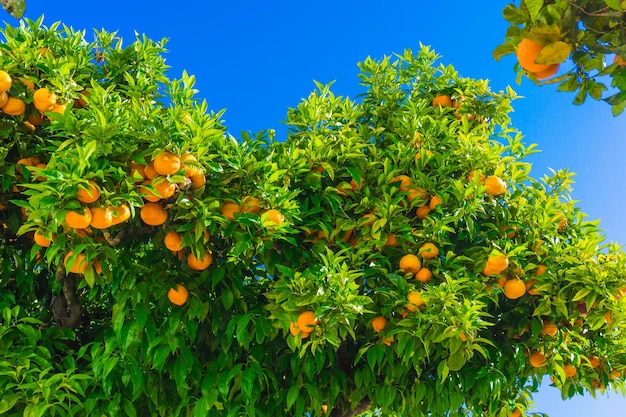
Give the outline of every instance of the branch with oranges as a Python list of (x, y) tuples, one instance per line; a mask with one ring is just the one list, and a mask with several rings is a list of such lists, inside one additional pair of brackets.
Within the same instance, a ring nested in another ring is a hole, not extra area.
[(532, 81), (539, 85), (550, 84), (558, 84), (558, 91), (575, 92), (574, 104), (582, 104), (588, 97), (604, 101), (610, 105), (615, 116), (622, 113), (626, 105), (626, 9), (626, 4), (618, 0), (586, 0), (582, 1), (556, 0), (552, 1), (536, 0), (523, 0), (507, 5), (503, 11), (503, 17), (511, 24), (506, 33), (504, 43), (495, 48), (493, 55), (497, 61), (504, 55), (514, 53), (517, 57), (518, 83), (524, 74)]

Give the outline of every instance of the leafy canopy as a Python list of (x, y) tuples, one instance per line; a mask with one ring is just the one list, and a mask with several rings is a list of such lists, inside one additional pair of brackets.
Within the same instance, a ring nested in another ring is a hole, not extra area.
[(18, 27), (6, 26), (0, 46), (0, 66), (13, 80), (5, 94), (24, 103), (24, 112), (4, 110), (0, 117), (0, 226), (0, 353), (0, 412), (8, 416), (40, 415), (347, 416), (376, 409), (387, 415), (509, 415), (526, 410), (544, 375), (549, 374), (564, 398), (605, 389), (623, 390), (626, 364), (624, 326), (625, 255), (617, 245), (605, 245), (597, 221), (588, 221), (569, 197), (573, 174), (565, 170), (535, 180), (524, 158), (535, 151), (509, 123), (513, 91), (491, 92), (486, 81), (463, 78), (428, 48), (358, 64), (364, 93), (356, 100), (335, 95), (329, 85), (321, 85), (287, 114), (288, 136), (275, 141), (271, 131), (235, 138), (225, 133), (220, 114), (195, 97), (193, 75), (169, 80), (163, 56), (165, 44), (139, 36), (127, 46), (111, 32), (96, 31), (93, 43), (71, 28), (26, 20)]

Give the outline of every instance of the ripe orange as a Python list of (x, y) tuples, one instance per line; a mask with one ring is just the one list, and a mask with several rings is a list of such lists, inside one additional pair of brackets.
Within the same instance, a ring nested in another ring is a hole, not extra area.
[(0, 70), (0, 92), (5, 92), (7, 91), (11, 88), (12, 82), (11, 76), (6, 71), (2, 70)]
[(283, 214), (279, 211), (275, 209), (270, 209), (265, 212), (266, 217), (267, 215), (267, 220), (278, 225), (278, 224), (282, 224), (285, 220), (285, 218)]
[(439, 250), (436, 245), (430, 242), (425, 242), (421, 247), (419, 251), (420, 255), (425, 259), (431, 259), (436, 258), (439, 254)]
[(74, 261), (71, 265), (68, 265), (69, 259), (74, 253), (70, 251), (64, 256), (64, 265), (67, 272), (79, 274), (83, 274), (88, 266), (88, 262), (85, 260), (85, 256), (83, 253), (79, 253), (76, 257)]
[(493, 196), (500, 195), (506, 192), (506, 184), (499, 176), (491, 175), (485, 179), (484, 184), (487, 188), (486, 193)]
[(154, 167), (153, 163), (149, 163), (151, 164), (146, 165), (144, 169), (143, 176), (147, 179), (152, 179), (158, 175)]
[(152, 162), (155, 170), (157, 174), (165, 176), (168, 175), (173, 175), (181, 169), (181, 161), (179, 157), (169, 152), (165, 151), (157, 155)]
[(410, 187), (413, 183), (412, 179), (406, 175), (398, 175), (400, 176), (393, 177), (390, 181), (390, 183), (400, 183), (399, 186), (399, 190), (402, 191), (409, 191)]
[(430, 200), (429, 207), (434, 210), (436, 207), (442, 203), (441, 199), (439, 196), (435, 195)]
[(202, 187), (206, 184), (206, 177), (204, 173), (205, 172), (199, 172), (189, 177), (192, 183), (192, 189), (196, 190), (201, 188)]
[(537, 280), (536, 279), (532, 279), (527, 281), (526, 280), (525, 286), (526, 284), (526, 290), (528, 294), (533, 295), (538, 295), (538, 292), (536, 288), (534, 288), (534, 284), (535, 284)]
[(90, 224), (93, 228), (100, 229), (104, 229), (108, 228), (112, 225), (113, 221), (113, 213), (106, 208), (96, 207), (91, 209), (92, 215), (92, 219)]
[(409, 188), (405, 191), (408, 193), (406, 197), (410, 205), (411, 203), (412, 205), (414, 199), (420, 199), (418, 200), (423, 201), (426, 203), (428, 200), (428, 192), (422, 188), (418, 187), (414, 188)]
[(158, 176), (152, 179), (152, 185), (155, 189), (158, 194), (162, 199), (166, 199), (174, 195), (176, 188), (176, 184), (170, 182), (167, 178), (163, 177), (158, 177)]
[(385, 246), (397, 247), (398, 246), (397, 239), (393, 234), (387, 234), (386, 240), (385, 242)]
[(426, 267), (422, 267), (415, 275), (415, 279), (425, 283), (429, 282), (433, 275), (431, 271), (427, 268)]
[(65, 216), (65, 222), (69, 228), (78, 229), (83, 229), (87, 228), (90, 224), (92, 219), (92, 214), (90, 209), (86, 207), (82, 212), (71, 210), (66, 211)]
[(511, 417), (521, 417), (521, 410), (520, 412), (519, 408), (515, 408), (513, 412), (508, 416)]
[[(50, 112), (54, 113), (58, 113), (62, 115), (64, 114), (67, 107), (67, 105), (63, 103), (58, 103), (57, 101)], [(51, 121), (55, 121), (54, 116), (48, 115), (48, 119)]]
[(263, 209), (260, 205), (260, 199), (257, 198), (252, 196), (244, 196), (242, 200), (242, 208), (244, 212), (252, 213), (257, 214)]
[(175, 288), (170, 288), (167, 295), (170, 302), (176, 305), (180, 306), (186, 303), (188, 299), (188, 290), (182, 284), (177, 284)]
[(411, 254), (406, 254), (400, 259), (399, 264), (399, 268), (402, 272), (406, 273), (417, 274), (421, 267), (421, 262), (419, 258), (415, 255)]
[(557, 336), (558, 328), (556, 324), (550, 320), (544, 320), (542, 326), (541, 335), (544, 336), (548, 335), (552, 337), (553, 337)]
[[(158, 202), (161, 198), (157, 190), (153, 191), (148, 188), (143, 186), (139, 186), (137, 190), (142, 196), (146, 201), (153, 202)], [(148, 185), (152, 186), (152, 180), (146, 180), (141, 183), (144, 185)]]
[(301, 333), (301, 329), (298, 326), (296, 322), (291, 322), (290, 325), (289, 329), (291, 334), (294, 336), (296, 336)]
[(182, 244), (183, 240), (181, 235), (176, 232), (172, 230), (167, 232), (164, 238), (164, 243), (167, 249), (173, 252), (177, 252), (182, 250)]
[(505, 296), (510, 299), (517, 299), (523, 296), (526, 292), (526, 287), (525, 282), (518, 278), (512, 278), (514, 279), (509, 279), (505, 282), (503, 287)]
[(451, 99), (449, 95), (438, 95), (433, 99), (432, 103), (432, 107), (453, 107), (453, 104)]
[[(185, 170), (185, 176), (190, 178), (198, 173), (203, 172), (198, 167), (198, 162), (195, 156), (189, 153), (186, 153), (181, 156), (180, 161), (181, 159), (182, 166)], [(187, 163), (192, 162), (189, 164)]]
[(111, 212), (113, 216), (112, 221), (112, 225), (116, 225), (124, 222), (128, 220), (131, 216), (131, 212), (129, 206), (125, 204), (123, 204), (117, 207), (113, 207), (111, 206), (108, 208)]
[(613, 63), (617, 63), (620, 66), (626, 66), (626, 59), (623, 58), (618, 55), (615, 55), (613, 61)]
[(53, 235), (52, 234), (51, 239), (46, 238), (42, 232), (38, 230), (34, 232), (34, 242), (40, 246), (45, 247), (49, 247), (51, 244), (52, 240), (54, 240), (55, 236)]
[(213, 258), (211, 252), (205, 250), (202, 259), (198, 259), (191, 251), (187, 257), (187, 263), (191, 270), (200, 271), (207, 269), (212, 263)]
[(22, 76), (24, 77), (19, 77), (19, 81), (29, 90), (34, 90), (35, 86), (34, 81), (27, 76)]
[(309, 333), (313, 331), (315, 327), (320, 321), (315, 317), (315, 313), (312, 311), (303, 311), (298, 317), (296, 324), (299, 329), (303, 332)]
[(425, 302), (421, 296), (421, 293), (418, 291), (412, 291), (408, 294), (407, 299), (409, 303), (406, 307), (407, 309), (408, 310), (412, 312), (416, 312), (418, 308), (420, 308), (425, 305)]
[(378, 316), (373, 319), (371, 323), (372, 327), (375, 332), (381, 332), (385, 327), (387, 323), (387, 319), (381, 316)]
[(468, 174), (467, 178), (468, 182), (470, 182), (476, 177), (479, 183), (482, 183), (486, 178), (483, 174), (477, 171), (472, 171)]
[(420, 220), (424, 220), (428, 215), (431, 210), (429, 206), (425, 205), (416, 209), (416, 215)]
[(539, 64), (535, 63), (536, 58), (544, 46), (525, 37), (518, 45), (517, 48), (516, 53), (520, 66), (526, 70), (533, 73), (540, 73), (549, 69), (552, 64)]
[(57, 99), (56, 94), (44, 87), (45, 88), (40, 88), (33, 93), (33, 103), (36, 109), (43, 113), (51, 111), (56, 103)]
[(222, 207), (221, 211), (223, 216), (232, 221), (233, 220), (235, 219), (235, 214), (240, 212), (242, 211), (240, 206), (236, 203), (230, 202), (226, 202)]
[(602, 363), (599, 357), (594, 355), (589, 357), (589, 362), (592, 368), (596, 369), (600, 367)]
[(9, 96), (6, 92), (0, 92), (0, 108), (4, 107), (7, 104)]
[(87, 203), (92, 203), (98, 200), (100, 196), (100, 190), (97, 184), (94, 181), (90, 180), (88, 182), (88, 186), (82, 185), (84, 184), (79, 185), (79, 189), (77, 193), (77, 197), (80, 202)]
[(18, 98), (9, 95), (5, 105), (2, 107), (2, 111), (8, 115), (15, 116), (19, 116), (25, 113), (26, 105), (24, 101)]
[(542, 80), (550, 77), (556, 74), (557, 73), (559, 68), (560, 68), (560, 64), (551, 64), (546, 70), (533, 73), (536, 79), (538, 80)]
[(43, 124), (46, 120), (40, 113), (32, 113), (34, 114), (30, 114), (27, 118), (27, 121), (33, 125), (34, 126), (38, 126)]
[(503, 236), (505, 236), (510, 239), (514, 238), (516, 233), (517, 227), (515, 226), (505, 225), (500, 228), (501, 231)]
[(546, 357), (543, 352), (538, 351), (536, 351), (531, 354), (530, 359), (530, 363), (532, 367), (539, 368), (545, 366), (547, 362)]
[(548, 269), (549, 268), (545, 265), (539, 264), (535, 272), (535, 276), (540, 276), (546, 273)]
[(571, 378), (575, 376), (577, 374), (577, 370), (575, 366), (570, 364), (567, 364), (562, 367), (567, 378)]
[(154, 202), (148, 202), (141, 208), (140, 212), (140, 216), (143, 222), (149, 225), (156, 226), (163, 224), (167, 219), (168, 215), (166, 210), (159, 204)]
[(562, 231), (567, 225), (567, 220), (566, 216), (562, 213), (557, 213), (552, 217), (552, 221), (556, 226), (558, 231)]
[(487, 260), (487, 262), (484, 269), (483, 269), (482, 273), (487, 276), (495, 275), (499, 274), (507, 268), (509, 264), (509, 261), (506, 255), (502, 254), (498, 254), (500, 255), (490, 256)]

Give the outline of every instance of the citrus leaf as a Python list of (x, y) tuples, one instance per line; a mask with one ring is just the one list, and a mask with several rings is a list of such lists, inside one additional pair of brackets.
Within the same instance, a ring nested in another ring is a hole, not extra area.
[(569, 56), (572, 50), (570, 45), (562, 41), (556, 41), (545, 46), (539, 53), (535, 61), (536, 63), (541, 64), (554, 64), (561, 63), (566, 60)]
[(528, 14), (523, 11), (525, 10), (518, 8), (513, 4), (508, 4), (503, 10), (502, 14), (505, 20), (515, 25), (525, 24), (529, 18)]
[(542, 0), (525, 0), (524, 3), (529, 13), (531, 21), (537, 21), (539, 17), (539, 13), (542, 7), (543, 7), (544, 1)]
[(611, 8), (615, 10), (621, 10), (622, 8), (621, 4), (621, 0), (605, 0), (605, 3)]

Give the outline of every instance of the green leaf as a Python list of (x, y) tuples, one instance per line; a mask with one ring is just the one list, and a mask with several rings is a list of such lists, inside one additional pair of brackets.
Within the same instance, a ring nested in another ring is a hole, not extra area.
[(466, 359), (462, 351), (458, 351), (453, 354), (447, 359), (447, 364), (448, 368), (452, 371), (457, 371), (461, 369), (465, 364), (466, 363)]
[(300, 388), (298, 385), (292, 385), (288, 391), (286, 401), (287, 409), (290, 409), (293, 405), (299, 396)]
[(611, 8), (615, 10), (622, 10), (622, 3), (621, 5), (622, 0), (605, 0), (605, 3)]
[(232, 291), (227, 287), (225, 287), (222, 292), (221, 298), (223, 306), (227, 310), (231, 308), (234, 302), (234, 296)]
[(544, 0), (524, 0), (524, 4), (526, 7), (529, 13), (531, 21), (536, 22), (539, 18), (539, 13), (544, 4)]
[(524, 24), (528, 21), (529, 15), (523, 10), (517, 7), (513, 4), (508, 4), (503, 10), (502, 14), (505, 20), (515, 25), (519, 25)]
[(535, 62), (539, 64), (554, 64), (561, 63), (566, 60), (569, 56), (572, 50), (570, 45), (562, 41), (557, 41), (546, 45), (539, 53), (536, 58)]
[(16, 394), (9, 394), (5, 393), (0, 400), (0, 414), (3, 414), (12, 409), (17, 402), (20, 398), (20, 396)]

